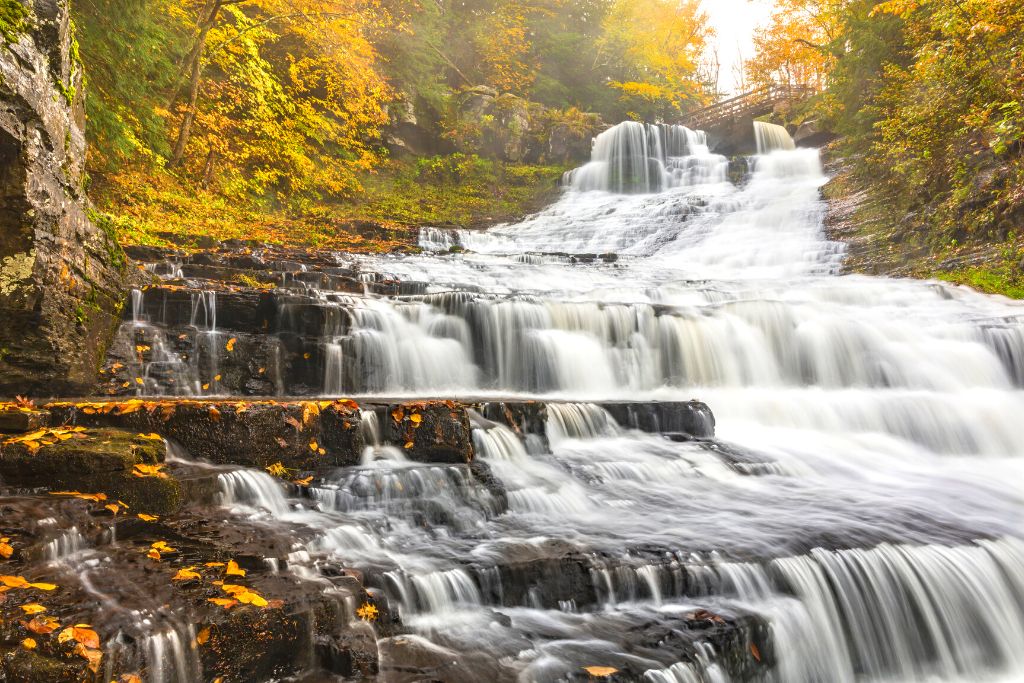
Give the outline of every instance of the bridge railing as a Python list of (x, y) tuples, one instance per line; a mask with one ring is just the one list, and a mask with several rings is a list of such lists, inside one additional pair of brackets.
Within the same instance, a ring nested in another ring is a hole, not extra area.
[(692, 128), (702, 128), (719, 121), (755, 116), (779, 103), (804, 98), (817, 91), (811, 86), (772, 84), (716, 103), (683, 116), (682, 124)]

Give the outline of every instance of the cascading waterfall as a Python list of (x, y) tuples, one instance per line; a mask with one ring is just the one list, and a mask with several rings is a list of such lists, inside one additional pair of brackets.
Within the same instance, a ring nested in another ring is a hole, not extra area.
[[(282, 334), (304, 326), (303, 306), (317, 307), (324, 393), (539, 398), (544, 402), (545, 424), (517, 430), (472, 413), (473, 464), (417, 463), (385, 438), (387, 414), (362, 413), (362, 464), (324, 475), (293, 499), (265, 473), (242, 470), (220, 473), (222, 504), (234, 513), (295, 535), (287, 566), (314, 580), (325, 567), (355, 567), (399, 614), (410, 638), (465, 661), (478, 678), (550, 682), (583, 678), (585, 666), (612, 666), (621, 679), (653, 683), (1014, 680), (1024, 674), (1024, 498), (1020, 486), (1024, 440), (1018, 425), (1024, 406), (1024, 305), (945, 284), (836, 275), (844, 251), (822, 235), (822, 168), (816, 150), (798, 149), (780, 126), (755, 125), (759, 148), (742, 187), (727, 182), (725, 159), (709, 153), (704, 135), (684, 128), (627, 123), (599, 135), (591, 162), (569, 175), (561, 199), (534, 217), (481, 232), (424, 229), (420, 245), (441, 253), (361, 258), (363, 286), (388, 280), (423, 284), (387, 298), (311, 288), (280, 316)], [(647, 403), (702, 398), (715, 413), (717, 441), (640, 432), (599, 398)], [(220, 335), (205, 299), (193, 325), (207, 335)]]

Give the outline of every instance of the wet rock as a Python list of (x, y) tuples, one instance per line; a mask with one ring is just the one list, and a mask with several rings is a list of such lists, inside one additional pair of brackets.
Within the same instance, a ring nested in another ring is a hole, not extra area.
[(49, 414), (45, 411), (26, 409), (22, 409), (15, 405), (0, 405), (0, 433), (7, 433), (28, 432), (36, 430), (48, 424)]
[(0, 395), (30, 394), (85, 393), (91, 389), (104, 352), (115, 331), (129, 270), (126, 258), (110, 232), (89, 219), (83, 187), (85, 154), (83, 68), (72, 48), (72, 29), (67, 0), (35, 3), (36, 17), (16, 42), (0, 45), (0, 317)]
[(615, 419), (620, 425), (647, 432), (684, 434), (697, 439), (713, 438), (715, 423), (713, 414), (707, 405), (699, 401), (682, 402), (605, 402), (601, 404)]
[(449, 401), (432, 401), (391, 404), (383, 408), (380, 416), (384, 439), (402, 446), (410, 459), (428, 463), (467, 463), (473, 461), (473, 446), (470, 420), (465, 406)]
[(69, 423), (96, 426), (113, 426), (144, 433), (156, 433), (174, 441), (193, 457), (219, 464), (233, 464), (262, 469), (276, 463), (301, 472), (357, 464), (363, 447), (358, 406), (351, 401), (289, 402), (261, 401), (209, 401), (187, 400), (152, 401), (131, 400), (126, 402), (72, 403), (56, 403), (49, 406), (55, 419)]

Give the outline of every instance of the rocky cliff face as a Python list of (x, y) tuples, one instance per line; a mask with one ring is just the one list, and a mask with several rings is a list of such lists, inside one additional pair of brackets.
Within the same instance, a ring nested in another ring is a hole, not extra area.
[(92, 388), (104, 351), (116, 327), (123, 296), (126, 259), (114, 240), (89, 219), (83, 187), (85, 158), (83, 77), (66, 0), (24, 0), (27, 19), (0, 40), (0, 322), (0, 395), (86, 393)]

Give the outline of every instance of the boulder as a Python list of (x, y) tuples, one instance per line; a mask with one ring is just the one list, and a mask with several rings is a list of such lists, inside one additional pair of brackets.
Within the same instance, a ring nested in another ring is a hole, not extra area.
[(85, 158), (83, 70), (74, 47), (68, 0), (35, 1), (25, 31), (12, 42), (0, 41), (0, 320), (0, 395), (28, 394), (85, 393), (92, 387), (106, 347), (117, 327), (128, 270), (127, 260), (109, 228), (90, 219), (83, 187)]

